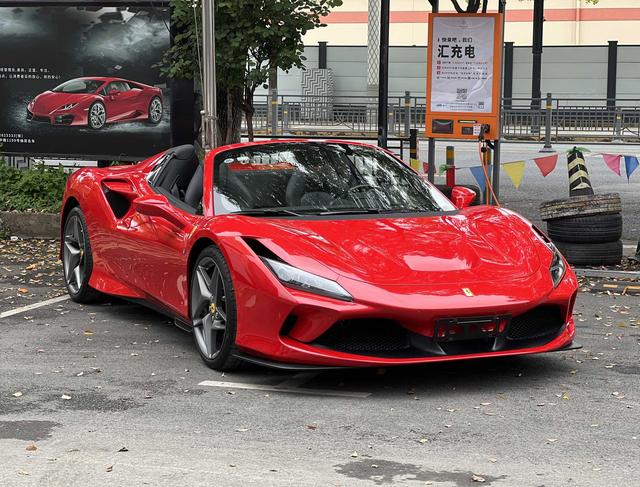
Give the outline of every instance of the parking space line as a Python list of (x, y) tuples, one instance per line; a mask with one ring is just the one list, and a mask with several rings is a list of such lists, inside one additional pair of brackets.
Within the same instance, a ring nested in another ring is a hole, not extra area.
[(372, 395), (370, 393), (366, 393), (346, 391), (336, 391), (332, 390), (304, 388), (276, 385), (275, 386), (269, 385), (219, 381), (211, 381), (207, 380), (199, 383), (198, 386), (215, 387), (230, 389), (234, 389), (255, 390), (267, 392), (278, 392), (298, 394), (323, 396), (348, 398), (365, 399)]
[(30, 311), (35, 309), (53, 304), (64, 301), (69, 299), (69, 295), (64, 295), (57, 297), (53, 298), (14, 309), (3, 312), (0, 313), (0, 319), (19, 314)]

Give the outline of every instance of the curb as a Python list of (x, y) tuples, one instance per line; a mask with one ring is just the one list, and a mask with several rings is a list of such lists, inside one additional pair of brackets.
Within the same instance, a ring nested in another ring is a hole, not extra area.
[(60, 215), (58, 214), (26, 212), (12, 212), (0, 211), (0, 229), (10, 236), (14, 236), (25, 238), (60, 239)]

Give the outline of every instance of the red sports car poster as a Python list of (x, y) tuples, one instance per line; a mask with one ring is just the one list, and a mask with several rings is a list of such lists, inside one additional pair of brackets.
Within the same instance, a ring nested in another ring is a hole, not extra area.
[(169, 13), (166, 7), (28, 6), (24, 7), (0, 7), (0, 104), (0, 144), (4, 153), (131, 160), (165, 149), (170, 145), (169, 91), (157, 65), (169, 45)]

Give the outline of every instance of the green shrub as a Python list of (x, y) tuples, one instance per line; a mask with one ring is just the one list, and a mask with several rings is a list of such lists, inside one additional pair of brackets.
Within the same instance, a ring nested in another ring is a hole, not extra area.
[(0, 163), (0, 210), (7, 211), (15, 210), (20, 211), (59, 212), (68, 175), (62, 167), (49, 167), (42, 165), (37, 165), (31, 170), (19, 170)]

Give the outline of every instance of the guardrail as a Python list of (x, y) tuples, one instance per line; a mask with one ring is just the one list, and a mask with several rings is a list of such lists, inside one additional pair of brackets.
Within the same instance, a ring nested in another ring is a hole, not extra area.
[[(640, 142), (640, 98), (611, 100), (603, 99), (553, 97), (550, 93), (544, 99), (521, 98), (503, 99), (502, 133), (505, 139), (543, 141), (550, 147), (552, 143), (567, 140), (592, 140)], [(309, 134), (345, 135), (353, 136), (376, 134), (378, 105), (376, 97), (356, 96), (344, 96), (330, 97), (295, 95), (277, 95), (277, 104), (272, 104), (271, 95), (256, 95), (255, 100), (254, 131), (262, 135)], [(411, 128), (424, 132), (426, 106), (424, 97), (416, 97), (408, 93), (404, 96), (390, 98), (388, 126), (390, 136), (407, 137)]]

